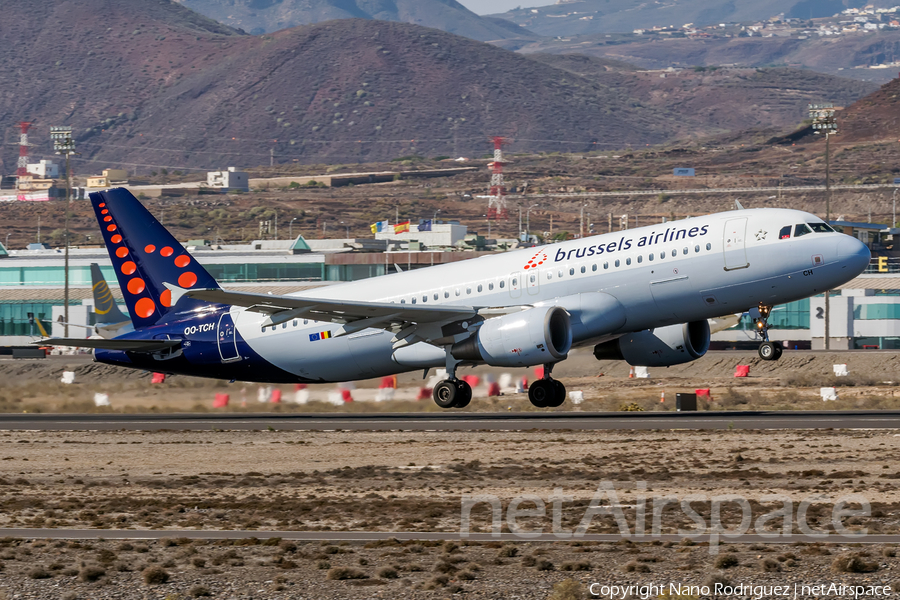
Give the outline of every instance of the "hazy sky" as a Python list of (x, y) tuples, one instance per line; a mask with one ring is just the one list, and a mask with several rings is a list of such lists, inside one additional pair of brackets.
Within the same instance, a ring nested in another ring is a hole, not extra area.
[(555, 0), (457, 0), (462, 4), (477, 14), (489, 14), (508, 11), (517, 7), (523, 7), (545, 6), (553, 4)]

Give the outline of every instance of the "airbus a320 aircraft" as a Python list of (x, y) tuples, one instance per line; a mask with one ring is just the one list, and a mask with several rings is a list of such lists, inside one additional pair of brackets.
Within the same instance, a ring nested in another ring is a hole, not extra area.
[(531, 385), (528, 398), (537, 407), (559, 407), (566, 398), (565, 386), (549, 374), (573, 347), (593, 346), (597, 359), (619, 358), (638, 366), (673, 366), (703, 357), (711, 343), (708, 319), (759, 307), (762, 339), (758, 354), (765, 360), (777, 360), (782, 348), (768, 341), (767, 319), (771, 306), (808, 297), (850, 281), (867, 267), (871, 253), (858, 239), (838, 233), (813, 214), (787, 209), (737, 210), (363, 280), (285, 296), (225, 291), (128, 190), (118, 188), (90, 195), (135, 330), (111, 339), (54, 339), (40, 343), (94, 348), (95, 361), (133, 368), (222, 379), (277, 383), (350, 381), (445, 366), (450, 378), (434, 387), (434, 400), (441, 408), (465, 407), (471, 400), (471, 388), (457, 377), (457, 367), (480, 364), (508, 367), (544, 366), (544, 377)]

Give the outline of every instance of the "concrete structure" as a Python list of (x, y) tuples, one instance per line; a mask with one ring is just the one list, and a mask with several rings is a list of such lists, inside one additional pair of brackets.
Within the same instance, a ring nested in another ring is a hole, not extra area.
[(28, 174), (18, 177), (17, 185), (19, 191), (44, 191), (52, 189), (55, 184), (55, 180), (42, 178), (32, 174)]
[(228, 167), (226, 171), (207, 172), (207, 184), (209, 187), (232, 190), (249, 191), (249, 175), (245, 172), (236, 170), (236, 167)]
[(53, 160), (41, 160), (37, 163), (28, 164), (27, 169), (28, 173), (32, 174), (39, 178), (46, 179), (54, 179), (59, 177), (59, 166)]
[(410, 232), (394, 233), (393, 225), (389, 226), (389, 230), (376, 233), (375, 240), (383, 240), (389, 243), (398, 241), (407, 242), (415, 241), (427, 248), (452, 247), (466, 238), (468, 228), (457, 221), (449, 222), (436, 222), (432, 224), (431, 231), (419, 231), (419, 224), (410, 222)]
[(119, 169), (105, 169), (100, 176), (91, 176), (87, 177), (86, 187), (91, 188), (106, 188), (121, 185), (126, 185), (128, 182), (128, 171)]

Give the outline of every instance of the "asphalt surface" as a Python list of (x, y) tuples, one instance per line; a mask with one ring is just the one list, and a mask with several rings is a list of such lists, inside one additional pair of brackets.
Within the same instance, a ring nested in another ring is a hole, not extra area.
[(525, 430), (630, 430), (781, 429), (900, 429), (900, 411), (795, 411), (695, 412), (580, 413), (576, 412), (512, 413), (472, 413), (447, 411), (442, 413), (324, 414), (170, 414), (0, 414), (0, 430), (77, 431), (110, 430), (153, 431), (164, 430), (189, 431), (274, 429), (279, 430), (320, 431), (350, 430), (355, 431), (466, 431), (481, 430), (502, 431)]
[[(254, 538), (259, 539), (277, 538), (302, 541), (375, 541), (391, 539), (425, 541), (465, 540), (480, 541), (548, 541), (571, 540), (603, 542), (616, 542), (626, 538), (637, 542), (666, 541), (679, 542), (687, 537), (698, 542), (710, 542), (710, 534), (691, 535), (671, 534), (652, 536), (625, 536), (617, 534), (589, 534), (574, 536), (570, 534), (530, 533), (513, 534), (509, 533), (473, 533), (465, 535), (460, 532), (388, 532), (344, 531), (275, 531), (241, 530), (129, 530), (92, 529), (0, 529), (0, 536), (25, 539), (83, 539), (96, 540), (184, 538), (209, 540)], [(730, 536), (716, 534), (716, 542), (721, 543), (776, 543), (811, 542), (880, 544), (889, 543), (900, 543), (900, 535), (867, 535), (851, 536), (829, 535), (790, 535), (786, 536), (749, 534)]]

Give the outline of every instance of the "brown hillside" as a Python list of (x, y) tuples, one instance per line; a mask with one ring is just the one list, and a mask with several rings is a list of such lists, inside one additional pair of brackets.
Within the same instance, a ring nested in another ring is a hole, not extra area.
[(793, 68), (697, 68), (665, 73), (640, 71), (628, 64), (603, 58), (575, 55), (531, 54), (531, 58), (571, 72), (589, 77), (605, 85), (626, 89), (644, 105), (668, 110), (687, 116), (702, 116), (707, 125), (727, 131), (740, 131), (745, 129), (793, 127), (807, 117), (809, 103), (829, 100), (841, 105), (849, 105), (877, 89), (875, 84)]
[(841, 135), (841, 141), (855, 142), (879, 140), (900, 141), (900, 79), (894, 79), (877, 91), (850, 106), (838, 116)]
[[(293, 160), (304, 162), (376, 160), (411, 154), (484, 154), (489, 135), (511, 135), (531, 149), (567, 150), (653, 144), (703, 130), (703, 126), (663, 110), (645, 110), (629, 93), (484, 43), (408, 24), (366, 20), (341, 20), (259, 36), (238, 35), (167, 0), (107, 2), (103, 0), (56, 0), (42, 4), (38, 12), (28, 0), (8, 2), (0, 29), (4, 42), (0, 70), (6, 91), (0, 97), (0, 113), (8, 145), (16, 140), (15, 122), (24, 119), (37, 121), (32, 137), (35, 155), (50, 154), (47, 127), (52, 124), (74, 125), (84, 173), (117, 164), (148, 170), (157, 166), (206, 168), (267, 162), (272, 148), (281, 163)], [(8, 173), (14, 164), (15, 146), (3, 146), (3, 168)], [(59, 36), (63, 23), (83, 33), (76, 37)], [(102, 24), (94, 18), (103, 12)]]

